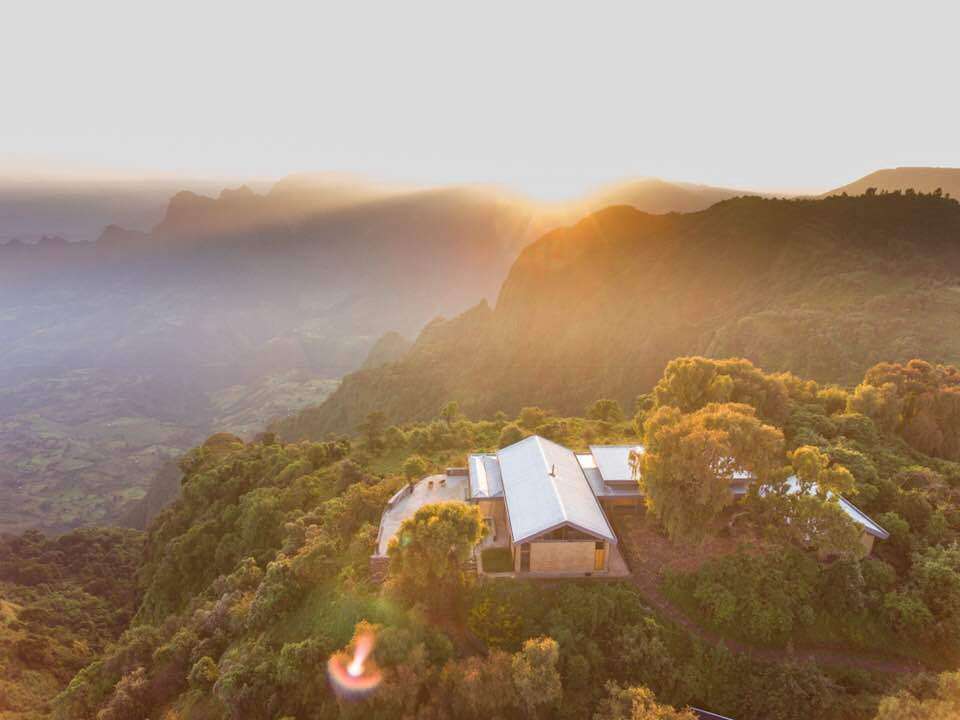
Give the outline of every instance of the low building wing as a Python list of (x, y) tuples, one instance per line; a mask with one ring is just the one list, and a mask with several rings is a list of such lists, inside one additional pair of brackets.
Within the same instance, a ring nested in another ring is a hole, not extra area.
[[(626, 482), (606, 482), (601, 470), (598, 466), (595, 454), (591, 451), (590, 453), (578, 453), (576, 457), (592, 490), (597, 497), (602, 499), (613, 498), (640, 498), (642, 494), (636, 481), (632, 479)], [(620, 446), (629, 456), (629, 451), (639, 446)], [(606, 445), (608, 450), (614, 447)]]
[(631, 452), (644, 453), (643, 445), (590, 445), (590, 452), (605, 483), (626, 483), (635, 482), (630, 461)]
[(487, 499), (503, 496), (503, 486), (499, 461), (496, 455), (488, 454), (474, 454), (469, 457), (468, 468), (471, 495), (472, 499)]

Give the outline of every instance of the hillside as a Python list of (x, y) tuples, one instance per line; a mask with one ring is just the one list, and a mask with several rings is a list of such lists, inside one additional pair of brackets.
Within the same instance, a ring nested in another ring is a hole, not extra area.
[(954, 198), (960, 197), (960, 168), (912, 167), (901, 167), (877, 170), (853, 182), (825, 193), (825, 196), (847, 193), (849, 195), (861, 195), (871, 188), (888, 192), (913, 190), (924, 193), (932, 193), (938, 189)]
[(746, 357), (769, 370), (789, 370), (824, 382), (851, 383), (880, 359), (905, 360), (921, 354), (938, 361), (960, 360), (960, 242), (960, 204), (929, 196), (888, 195), (788, 201), (745, 198), (724, 201), (703, 212), (657, 216), (622, 207), (600, 211), (572, 227), (551, 232), (523, 251), (504, 283), (495, 308), (482, 304), (456, 318), (428, 325), (403, 360), (384, 367), (350, 374), (325, 403), (277, 426), (288, 437), (318, 437), (356, 427), (370, 412), (383, 411), (390, 422), (430, 417), (448, 400), (457, 400), (468, 414), (481, 415), (535, 404), (564, 413), (580, 411), (588, 401), (608, 396), (631, 408), (637, 393), (649, 391), (667, 359), (682, 354)]
[[(806, 531), (829, 537), (801, 514), (837, 510), (830, 501), (812, 495), (792, 509), (774, 477), (755, 481), (770, 491), (717, 510), (703, 526), (707, 544), (666, 538), (653, 512), (610, 513), (625, 552), (633, 558), (630, 575), (617, 581), (505, 579), (475, 583), (457, 560), (465, 542), (440, 512), (478, 513), (474, 506), (425, 506), (426, 521), (405, 526), (407, 541), (391, 548), (391, 580), (381, 586), (369, 576), (380, 516), (390, 497), (405, 484), (404, 461), (415, 457), (421, 473), (464, 464), (467, 452), (493, 450), (536, 432), (577, 450), (596, 443), (637, 443), (639, 425), (593, 406), (588, 417), (559, 417), (533, 411), (470, 422), (452, 410), (430, 421), (330, 442), (281, 443), (268, 436), (247, 444), (228, 434), (213, 435), (182, 462), (184, 493), (152, 523), (141, 555), (138, 536), (130, 535), (130, 557), (138, 557), (136, 612), (118, 641), (93, 653), (87, 664), (49, 704), (54, 720), (79, 720), (160, 717), (187, 720), (267, 720), (273, 718), (409, 718), (613, 720), (632, 716), (621, 709), (640, 688), (649, 688), (663, 704), (706, 707), (739, 720), (871, 720), (883, 695), (926, 700), (938, 692), (932, 676), (913, 672), (954, 668), (960, 653), (960, 516), (956, 511), (959, 464), (914, 450), (912, 423), (930, 409), (925, 392), (947, 400), (959, 383), (957, 370), (916, 362), (871, 368), (855, 392), (823, 387), (806, 379), (768, 375), (746, 362), (680, 358), (667, 366), (645, 413), (644, 443), (665, 462), (677, 461), (653, 443), (653, 430), (722, 410), (774, 440), (769, 462), (797, 466), (812, 455), (824, 476), (844, 477), (861, 507), (892, 533), (866, 558), (848, 550), (833, 562), (818, 562)], [(60, 656), (28, 652), (35, 647), (61, 649), (63, 632), (44, 642), (35, 614), (0, 604), (9, 632), (33, 632), (39, 639), (16, 652), (36, 672), (8, 679), (6, 709), (36, 708), (53, 685)], [(0, 543), (0, 573), (24, 604), (34, 587), (80, 563), (54, 551), (73, 541), (46, 541), (32, 533)], [(351, 688), (322, 672), (328, 658), (351, 650), (358, 636), (374, 637), (372, 684)], [(950, 417), (923, 417), (919, 426), (960, 448), (960, 426)], [(129, 563), (112, 587), (128, 615)], [(889, 425), (885, 402), (903, 403), (905, 423)], [(730, 426), (718, 425), (710, 442), (729, 442)], [(798, 527), (769, 521), (797, 511)], [(882, 403), (865, 401), (890, 382)], [(690, 715), (661, 714), (652, 716), (688, 720)], [(406, 551), (417, 562), (396, 561)], [(942, 675), (944, 690), (956, 675)], [(743, 446), (738, 461), (754, 454)]]

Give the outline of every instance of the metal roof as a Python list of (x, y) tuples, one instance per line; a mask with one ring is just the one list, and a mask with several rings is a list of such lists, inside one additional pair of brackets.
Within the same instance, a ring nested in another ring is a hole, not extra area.
[(468, 470), (470, 481), (470, 493), (472, 498), (477, 499), (503, 497), (503, 487), (499, 462), (496, 455), (484, 454), (469, 455)]
[(566, 524), (615, 543), (616, 538), (575, 455), (571, 450), (535, 434), (497, 452), (506, 506), (514, 542), (520, 542)]
[(642, 445), (590, 445), (590, 451), (596, 461), (596, 465), (605, 482), (628, 482), (633, 480), (632, 469), (630, 465), (630, 455), (633, 450), (641, 454), (645, 451)]
[[(839, 496), (838, 501), (841, 508), (852, 520), (863, 527), (865, 531), (877, 538), (884, 540), (889, 539), (889, 533), (843, 496)], [(791, 475), (786, 481), (789, 487), (788, 492), (794, 493), (799, 491), (799, 480), (795, 475)], [(816, 492), (816, 484), (811, 487), (811, 492)], [(828, 492), (827, 496), (832, 498), (833, 494)]]
[(596, 497), (642, 497), (638, 484), (634, 482), (626, 484), (607, 485), (604, 481), (593, 454), (588, 453), (584, 454), (577, 454), (576, 457)]
[(708, 711), (693, 707), (690, 708), (699, 720), (732, 720), (731, 718)]

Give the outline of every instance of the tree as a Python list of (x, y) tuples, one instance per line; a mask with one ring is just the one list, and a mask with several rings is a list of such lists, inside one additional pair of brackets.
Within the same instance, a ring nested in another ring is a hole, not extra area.
[(529, 638), (524, 644), (521, 650), (514, 655), (512, 661), (512, 671), (514, 684), (519, 698), (526, 708), (529, 717), (537, 717), (540, 709), (554, 706), (562, 698), (562, 686), (558, 668), (559, 654), (559, 644), (550, 637)]
[(658, 703), (652, 691), (645, 687), (623, 687), (610, 680), (606, 685), (607, 697), (600, 701), (597, 712), (593, 714), (593, 720), (696, 720), (696, 716), (690, 708), (678, 710), (668, 705)]
[(426, 600), (434, 604), (457, 601), (469, 580), (463, 569), (463, 565), (486, 531), (478, 507), (462, 502), (445, 502), (421, 506), (412, 517), (404, 520), (388, 547), (391, 576), (401, 594), (414, 601)]
[(395, 425), (391, 425), (385, 432), (384, 439), (386, 446), (390, 448), (400, 448), (406, 445), (408, 438), (406, 433), (399, 427)]
[(880, 703), (875, 720), (953, 720), (960, 717), (960, 672), (945, 672), (938, 677), (936, 692), (932, 697), (921, 699), (905, 690), (893, 696), (883, 699)]
[(844, 466), (832, 463), (830, 457), (813, 446), (802, 446), (790, 453), (789, 458), (798, 482), (798, 488), (801, 493), (809, 495), (814, 494), (825, 499), (828, 495), (849, 494), (855, 493), (855, 484), (853, 476)]
[(915, 359), (905, 364), (891, 363), (880, 363), (869, 369), (851, 399), (848, 407), (873, 418), (877, 424), (887, 432), (895, 431), (911, 446), (923, 453), (952, 460), (960, 460), (960, 369), (952, 366), (935, 365)]
[(503, 427), (500, 433), (498, 441), (498, 446), (502, 448), (520, 441), (524, 438), (524, 432), (516, 423), (509, 423)]
[(773, 539), (817, 548), (822, 554), (854, 557), (862, 554), (864, 548), (860, 541), (861, 530), (839, 506), (840, 493), (849, 494), (855, 490), (853, 476), (844, 466), (832, 463), (830, 457), (813, 446), (802, 446), (789, 454), (795, 481), (793, 485), (774, 476), (751, 497), (754, 522), (765, 529), (767, 535)]
[(460, 416), (459, 404), (455, 401), (450, 401), (440, 410), (440, 417), (444, 420), (448, 427), (453, 425), (453, 424)]
[(421, 455), (416, 454), (408, 457), (403, 464), (403, 472), (408, 481), (413, 482), (422, 477), (427, 473), (430, 467), (430, 462)]
[(673, 360), (667, 365), (653, 392), (655, 407), (672, 406), (684, 412), (694, 412), (711, 403), (742, 403), (752, 406), (765, 421), (781, 423), (787, 419), (789, 397), (783, 378), (767, 375), (744, 359), (717, 360), (701, 357), (682, 357)]
[(646, 452), (633, 456), (634, 469), (648, 506), (673, 539), (698, 540), (703, 538), (711, 523), (732, 500), (731, 485), (735, 473), (747, 472), (759, 483), (769, 482), (781, 468), (783, 455), (783, 437), (780, 431), (759, 421), (752, 407), (740, 404), (710, 404), (695, 412), (686, 414), (671, 406), (660, 407), (644, 424)]
[(600, 399), (593, 403), (587, 410), (587, 414), (589, 418), (594, 420), (613, 423), (624, 421), (624, 414), (622, 409), (617, 401), (610, 399)]
[(853, 394), (848, 397), (846, 409), (848, 413), (854, 413), (861, 414), (872, 419), (877, 426), (886, 432), (894, 432), (899, 424), (900, 402), (896, 395), (896, 386), (892, 383), (886, 383), (880, 386), (865, 384), (858, 385)]
[(531, 406), (533, 407), (523, 407), (520, 412), (518, 418), (520, 426), (527, 430), (532, 431), (544, 423), (547, 417), (547, 412), (539, 407)]
[(494, 648), (487, 656), (472, 656), (457, 662), (452, 660), (446, 664), (440, 676), (440, 690), (450, 711), (449, 715), (468, 720), (486, 720), (504, 715), (506, 710), (515, 705), (517, 697), (514, 685), (512, 655)]
[(383, 441), (386, 428), (386, 415), (381, 411), (376, 411), (367, 415), (365, 422), (359, 428), (366, 438), (367, 446), (372, 450), (379, 450), (383, 445)]
[(209, 656), (202, 656), (193, 666), (189, 674), (188, 680), (191, 688), (205, 692), (210, 690), (216, 682), (219, 676), (219, 672), (216, 662)]

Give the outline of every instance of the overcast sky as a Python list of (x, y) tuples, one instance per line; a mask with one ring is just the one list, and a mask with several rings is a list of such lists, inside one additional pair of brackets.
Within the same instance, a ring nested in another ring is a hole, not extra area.
[(5, 5), (0, 23), (0, 158), (8, 173), (48, 167), (271, 178), (299, 171), (340, 171), (416, 183), (494, 182), (544, 198), (565, 198), (594, 185), (627, 177), (648, 176), (758, 189), (809, 190), (834, 187), (880, 167), (900, 165), (960, 166), (957, 3), (907, 2), (590, 2), (339, 2), (118, 2), (26, 0)]

